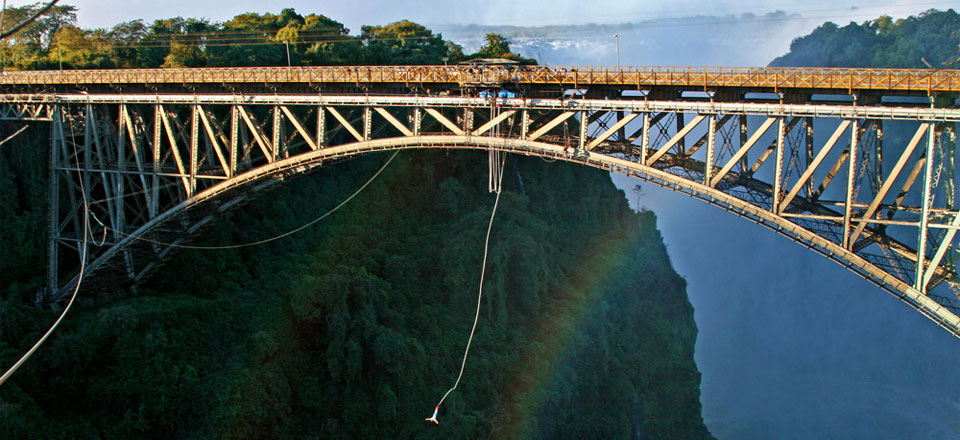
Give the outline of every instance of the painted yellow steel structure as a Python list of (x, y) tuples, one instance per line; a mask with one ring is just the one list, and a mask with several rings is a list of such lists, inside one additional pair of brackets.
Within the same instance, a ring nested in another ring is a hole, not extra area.
[[(727, 68), (657, 68), (533, 67), (521, 69), (427, 66), (194, 69), (43, 72), (12, 72), (0, 76), (0, 119), (51, 122), (49, 250), (50, 280), (37, 301), (56, 304), (76, 281), (75, 265), (84, 237), (82, 206), (88, 205), (98, 234), (83, 283), (89, 291), (109, 291), (140, 282), (215, 217), (276, 182), (346, 157), (393, 149), (483, 149), (557, 159), (631, 175), (697, 198), (772, 229), (841, 264), (910, 305), (953, 334), (960, 337), (960, 247), (956, 233), (960, 230), (960, 177), (956, 165), (960, 109), (930, 106), (934, 101), (908, 106), (856, 97), (900, 95), (930, 97), (958, 92), (960, 81), (957, 71)], [(475, 91), (507, 85), (531, 94), (496, 98)], [(848, 102), (819, 102), (801, 99), (816, 93), (853, 95)], [(745, 99), (749, 92), (778, 92), (777, 98), (761, 101)], [(686, 91), (716, 91), (716, 96), (685, 99)], [(646, 90), (640, 97), (619, 93), (629, 90)], [(591, 89), (571, 96), (569, 88)]]
[(960, 69), (854, 69), (822, 68), (664, 67), (646, 67), (534, 66), (514, 68), (473, 66), (326, 66), (322, 67), (279, 67), (91, 70), (5, 72), (0, 78), (0, 85), (64, 85), (73, 86), (96, 85), (225, 84), (274, 84), (287, 83), (310, 84), (340, 83), (367, 84), (522, 84), (537, 85), (552, 84), (580, 87), (605, 85), (637, 88), (658, 87), (700, 88), (707, 91), (719, 88), (739, 88), (781, 91), (792, 89), (853, 92), (858, 90), (905, 91), (930, 93), (960, 92)]

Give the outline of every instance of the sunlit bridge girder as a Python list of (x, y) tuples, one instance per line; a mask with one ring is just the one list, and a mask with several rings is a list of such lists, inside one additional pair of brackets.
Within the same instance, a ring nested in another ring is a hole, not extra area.
[(959, 337), (956, 263), (958, 216), (955, 159), (960, 110), (948, 108), (636, 99), (479, 98), (470, 96), (246, 93), (116, 93), (100, 92), (15, 93), (0, 95), (0, 118), (50, 122), (51, 130), (50, 279), (38, 300), (42, 304), (57, 304), (75, 282), (83, 222), (81, 193), (86, 193), (95, 238), (83, 288), (84, 292), (111, 291), (139, 283), (168, 258), (177, 258), (174, 251), (221, 214), (286, 178), (347, 157), (378, 151), (412, 148), (498, 149), (512, 153), (553, 158), (635, 176), (707, 202), (772, 229), (841, 264), (899, 298)]

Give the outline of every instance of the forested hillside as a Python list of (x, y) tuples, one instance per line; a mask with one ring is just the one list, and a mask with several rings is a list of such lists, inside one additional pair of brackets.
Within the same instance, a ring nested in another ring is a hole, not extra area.
[[(318, 228), (271, 245), (246, 250), (181, 252), (137, 296), (75, 311), (53, 340), (0, 391), (0, 426), (14, 438), (60, 438), (77, 432), (80, 438), (436, 438), (635, 438), (635, 430), (660, 438), (708, 438), (699, 414), (698, 373), (692, 359), (696, 331), (681, 279), (672, 271), (652, 213), (634, 214), (603, 172), (531, 159), (511, 158), (507, 165), (508, 179), (493, 234), (486, 292), (477, 336), (463, 384), (444, 407), (439, 427), (422, 421), (455, 377), (475, 306), (483, 235), (493, 198), (485, 189), (486, 156), (475, 153), (403, 152), (365, 192)], [(229, 244), (276, 235), (323, 213), (359, 186), (387, 157), (383, 155), (339, 165), (296, 180), (225, 218), (200, 241), (207, 244)], [(22, 306), (13, 294), (5, 300), (1, 356), (7, 366), (50, 324), (51, 314)]]
[[(359, 439), (370, 438), (621, 438), (690, 439), (711, 438), (700, 417), (699, 374), (692, 358), (696, 329), (682, 279), (673, 271), (652, 212), (634, 213), (603, 171), (510, 155), (490, 247), (485, 293), (477, 333), (462, 383), (442, 407), (439, 426), (423, 421), (456, 377), (475, 310), (485, 230), (494, 198), (487, 190), (487, 156), (474, 151), (401, 151), (378, 178), (354, 200), (311, 229), (267, 245), (231, 250), (183, 250), (145, 285), (108, 302), (76, 308), (45, 346), (0, 390), (0, 439), (114, 438)], [(40, 127), (0, 147), (0, 271), (4, 278), (0, 308), (0, 366), (8, 367), (43, 333), (56, 316), (28, 305), (44, 277), (46, 131)], [(226, 245), (271, 237), (303, 225), (331, 209), (366, 182), (393, 153), (382, 153), (331, 166), (286, 182), (265, 196), (219, 218), (194, 244)], [(22, 67), (50, 66), (53, 46), (41, 36), (33, 53), (24, 52)], [(149, 59), (167, 66), (192, 58), (171, 40), (167, 51)], [(133, 58), (101, 57), (96, 49), (65, 62), (80, 68), (83, 60), (139, 60), (149, 52), (141, 45)], [(333, 61), (360, 65), (373, 57), (368, 41), (361, 52)], [(205, 58), (282, 65), (258, 54), (247, 57)], [(268, 16), (247, 15), (213, 27), (267, 20)], [(83, 42), (105, 35), (103, 31), (79, 31)], [(386, 52), (405, 48), (384, 47), (381, 60), (409, 59)], [(72, 28), (63, 25), (48, 35), (58, 36)]]
[(888, 15), (859, 24), (852, 22), (842, 27), (830, 22), (825, 23), (809, 34), (794, 40), (788, 53), (771, 61), (770, 66), (795, 67), (876, 67), (899, 68), (958, 68), (960, 57), (960, 15), (952, 9), (945, 11), (931, 10), (917, 16), (894, 20)]

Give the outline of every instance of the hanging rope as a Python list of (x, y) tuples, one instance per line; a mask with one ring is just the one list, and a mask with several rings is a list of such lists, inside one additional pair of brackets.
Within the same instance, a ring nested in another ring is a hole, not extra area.
[[(491, 171), (496, 170), (497, 180), (495, 186), (491, 185), (491, 190), (495, 189), (496, 195), (494, 204), (489, 221), (485, 239), (480, 278), (480, 284), (477, 301), (475, 316), (466, 346), (458, 375), (454, 385), (446, 391), (435, 407), (433, 415), (425, 420), (438, 424), (437, 416), (440, 407), (450, 393), (456, 389), (463, 375), (466, 362), (478, 322), (483, 293), (483, 286), (490, 239), (492, 227), (497, 210), (502, 188), (503, 166), (504, 166), (505, 156), (503, 156), (500, 163), (497, 163), (495, 169), (492, 165)], [(499, 150), (496, 158), (501, 158)]]
[[(83, 279), (87, 257), (88, 244), (88, 236), (90, 235), (89, 220), (89, 216), (90, 212), (82, 176), (79, 171), (80, 167), (76, 150), (76, 146), (74, 143), (74, 154), (78, 172), (80, 189), (83, 200), (84, 219), (83, 234), (83, 239), (81, 247), (81, 251), (80, 268), (76, 283), (70, 300), (58, 318), (46, 333), (12, 366), (0, 377), (0, 386), (2, 386), (12, 374), (18, 370), (47, 339), (58, 326), (70, 309), (76, 298), (78, 291)], [(55, 200), (50, 203), (56, 203)]]
[(347, 198), (330, 210), (311, 221), (301, 226), (289, 231), (269, 238), (251, 242), (233, 245), (211, 246), (186, 245), (171, 243), (167, 243), (150, 239), (140, 236), (130, 234), (108, 227), (95, 218), (105, 229), (109, 229), (121, 235), (128, 236), (136, 240), (142, 241), (163, 246), (186, 249), (207, 250), (220, 250), (233, 249), (254, 246), (278, 240), (287, 237), (303, 230), (317, 223), (335, 212), (354, 198), (359, 194), (380, 175), (398, 154), (400, 150), (396, 150), (393, 154), (369, 180)]
[[(503, 161), (501, 148), (497, 147), (491, 147), (488, 151), (489, 168), (488, 179), (488, 188), (489, 192), (500, 192), (500, 184), (502, 181), (502, 167)], [(496, 102), (497, 97), (496, 92), (491, 100), (490, 121), (494, 120), (499, 114), (499, 108)], [(501, 135), (500, 124), (496, 124), (490, 131), (490, 137), (498, 137)]]

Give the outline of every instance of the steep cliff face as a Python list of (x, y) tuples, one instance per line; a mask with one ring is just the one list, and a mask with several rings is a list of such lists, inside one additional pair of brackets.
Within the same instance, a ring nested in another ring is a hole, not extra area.
[[(699, 373), (692, 359), (696, 330), (683, 279), (673, 271), (652, 212), (633, 213), (606, 173), (581, 167), (511, 156), (507, 162), (504, 189), (494, 224), (478, 329), (460, 386), (441, 408), (439, 427), (422, 421), (456, 377), (476, 307), (484, 235), (494, 196), (486, 191), (486, 155), (474, 152), (426, 152), (402, 151), (380, 177), (348, 205), (313, 229), (267, 246), (227, 251), (183, 251), (139, 295), (75, 313), (55, 338), (0, 393), (0, 431), (13, 433), (12, 438), (50, 438), (77, 432), (94, 437), (363, 438), (711, 438), (700, 417)], [(321, 215), (359, 187), (389, 156), (385, 154), (337, 165), (295, 180), (224, 218), (198, 242), (224, 245), (254, 240), (284, 232)], [(0, 359), (8, 365), (43, 327), (37, 314), (17, 306), (11, 294), (0, 336)]]

